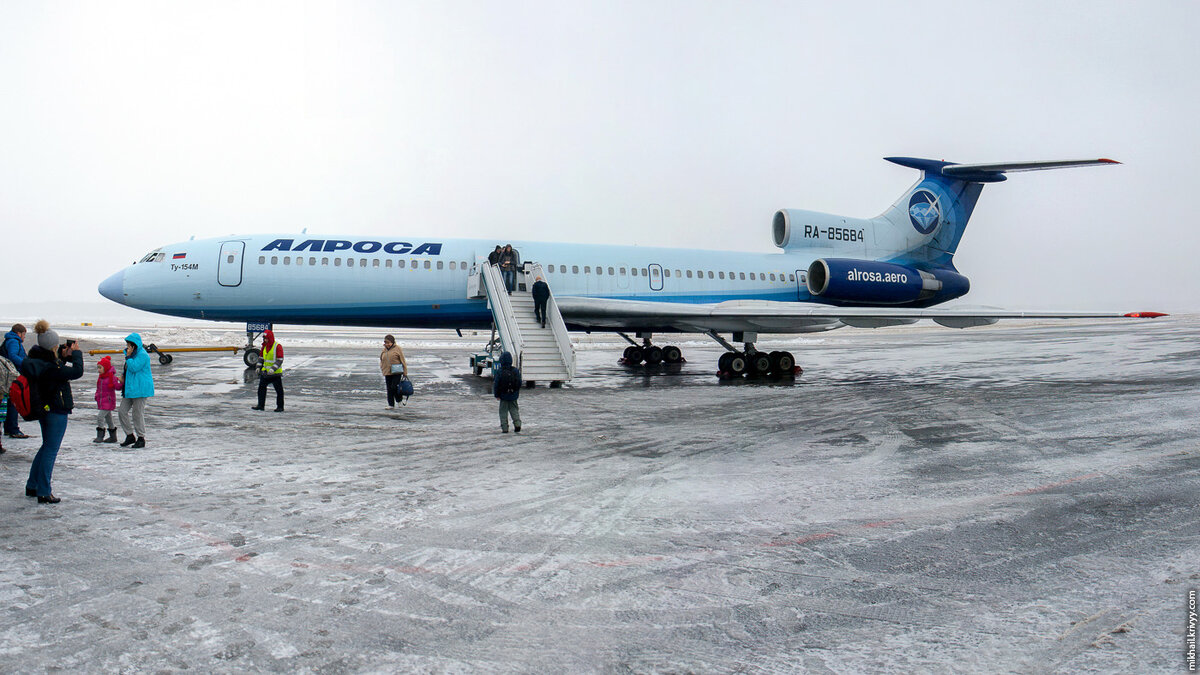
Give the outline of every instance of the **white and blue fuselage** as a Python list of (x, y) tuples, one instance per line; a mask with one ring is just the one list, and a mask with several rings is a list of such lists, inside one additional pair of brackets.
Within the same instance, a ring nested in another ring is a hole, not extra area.
[[(277, 323), (434, 328), (477, 328), (490, 326), (493, 317), (485, 299), (468, 298), (468, 281), (474, 266), (487, 260), (497, 241), (457, 239), (395, 239), (335, 236), (275, 234), (188, 241), (161, 247), (100, 284), (100, 294), (119, 303), (162, 314), (219, 321), (268, 321)], [(656, 302), (702, 304), (735, 300), (810, 301), (804, 273), (815, 256), (784, 253), (761, 253), (515, 241), (511, 242), (524, 262), (539, 262), (555, 295)], [(670, 330), (670, 326), (618, 326), (614, 329)]]

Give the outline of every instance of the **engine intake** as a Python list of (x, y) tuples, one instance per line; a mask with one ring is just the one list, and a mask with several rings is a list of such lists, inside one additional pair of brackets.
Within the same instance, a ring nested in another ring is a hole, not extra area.
[(879, 304), (898, 304), (942, 302), (965, 294), (969, 289), (969, 281), (963, 276), (950, 270), (941, 269), (926, 271), (903, 265), (852, 259), (817, 259), (809, 267), (805, 282), (810, 293), (815, 297), (834, 301)]

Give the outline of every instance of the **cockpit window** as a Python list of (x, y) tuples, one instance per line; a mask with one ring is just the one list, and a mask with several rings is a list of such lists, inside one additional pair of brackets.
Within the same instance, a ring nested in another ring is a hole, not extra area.
[(138, 262), (144, 263), (151, 262), (162, 262), (165, 258), (165, 253), (157, 250), (148, 254), (142, 259)]

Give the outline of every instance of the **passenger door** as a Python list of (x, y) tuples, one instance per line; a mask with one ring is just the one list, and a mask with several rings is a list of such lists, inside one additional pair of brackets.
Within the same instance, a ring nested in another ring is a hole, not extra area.
[(651, 264), (648, 266), (649, 276), (649, 288), (653, 291), (659, 291), (663, 290), (663, 271), (661, 265), (657, 264)]
[(804, 300), (808, 294), (806, 283), (806, 272), (801, 270), (796, 270), (795, 275), (797, 287), (797, 300)]
[(223, 286), (232, 287), (239, 286), (242, 280), (242, 273), (245, 245), (244, 241), (227, 241), (221, 243), (220, 254), (218, 264), (218, 283)]

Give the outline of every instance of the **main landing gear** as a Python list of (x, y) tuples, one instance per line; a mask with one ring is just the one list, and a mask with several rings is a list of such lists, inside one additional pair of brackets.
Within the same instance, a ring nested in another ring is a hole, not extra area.
[(675, 346), (660, 347), (651, 343), (652, 333), (640, 333), (636, 335), (644, 340), (641, 345), (624, 333), (617, 333), (631, 344), (624, 351), (623, 355), (619, 362), (623, 364), (632, 366), (644, 363), (648, 366), (655, 366), (660, 364), (675, 365), (686, 362), (680, 349)]
[(718, 358), (718, 378), (725, 380), (739, 378), (743, 376), (749, 377), (794, 378), (802, 374), (802, 368), (796, 365), (794, 357), (789, 351), (760, 352), (753, 345), (757, 337), (756, 333), (733, 333), (734, 342), (744, 342), (744, 350), (740, 351), (713, 331), (709, 331), (708, 335), (728, 350)]

